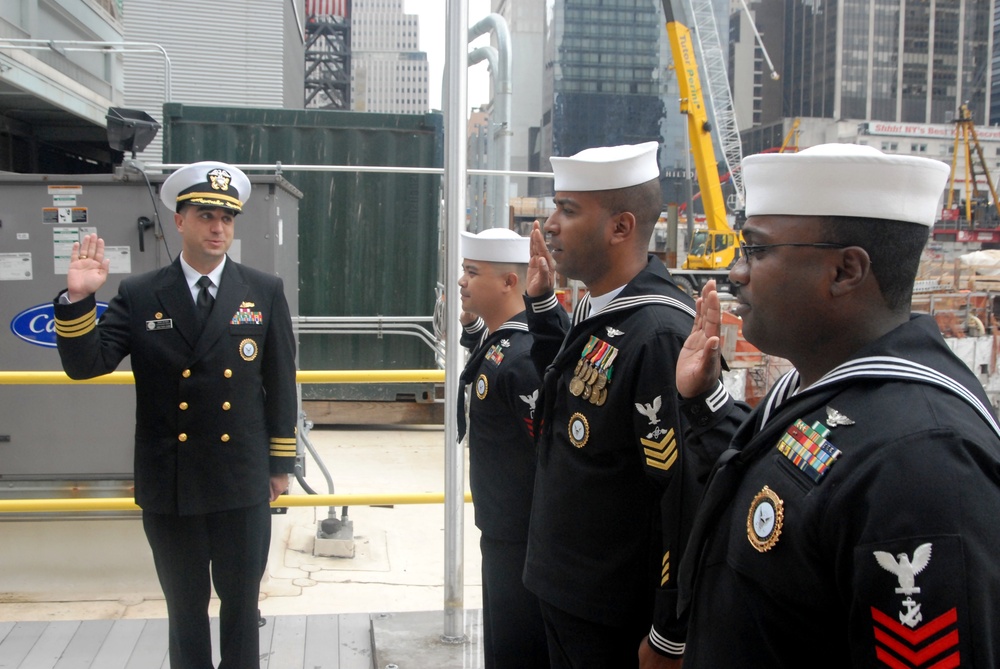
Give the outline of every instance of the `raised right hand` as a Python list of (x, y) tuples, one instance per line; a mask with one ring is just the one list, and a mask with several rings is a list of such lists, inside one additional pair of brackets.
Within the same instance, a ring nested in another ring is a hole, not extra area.
[(529, 297), (538, 297), (553, 291), (555, 284), (555, 273), (553, 260), (544, 239), (544, 235), (541, 230), (539, 221), (535, 219), (530, 237), (530, 257), (527, 275), (526, 292)]
[(715, 386), (721, 374), (720, 332), (721, 310), (715, 279), (705, 283), (700, 296), (696, 301), (696, 316), (691, 332), (684, 345), (676, 364), (676, 384), (678, 392), (683, 398), (691, 398), (712, 390)]
[(106, 282), (110, 264), (110, 259), (104, 257), (105, 245), (104, 241), (95, 234), (87, 234), (82, 241), (73, 244), (67, 276), (68, 297), (71, 302), (76, 302), (95, 293)]

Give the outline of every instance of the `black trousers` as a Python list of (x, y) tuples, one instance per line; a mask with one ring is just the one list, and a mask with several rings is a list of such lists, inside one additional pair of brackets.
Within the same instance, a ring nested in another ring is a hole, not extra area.
[(544, 602), (540, 601), (548, 642), (549, 656), (552, 669), (629, 669), (638, 667), (638, 650), (643, 638), (650, 632), (649, 612), (637, 610), (636, 615), (622, 621), (622, 626), (609, 626), (580, 618)]
[(537, 597), (525, 588), (522, 582), (527, 542), (509, 542), (481, 536), (484, 645), (485, 669), (549, 669), (545, 630)]
[(220, 600), (220, 669), (259, 669), (258, 601), (260, 582), (264, 572), (270, 538), (271, 521), (269, 504), (265, 502), (255, 506), (202, 515), (182, 516), (143, 512), (143, 526), (151, 548), (158, 577), (166, 600), (169, 622), (169, 652), (171, 669), (213, 669), (208, 608), (213, 583)]

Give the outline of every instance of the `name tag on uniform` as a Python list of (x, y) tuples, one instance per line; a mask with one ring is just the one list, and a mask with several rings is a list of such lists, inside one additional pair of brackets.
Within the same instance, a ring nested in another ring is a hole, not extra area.
[(172, 319), (159, 319), (155, 320), (150, 320), (146, 321), (146, 327), (148, 332), (149, 331), (168, 330), (173, 328)]

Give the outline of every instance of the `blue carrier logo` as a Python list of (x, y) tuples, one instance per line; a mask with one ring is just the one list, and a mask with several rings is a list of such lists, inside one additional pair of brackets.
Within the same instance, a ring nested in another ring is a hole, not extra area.
[[(39, 346), (53, 348), (57, 347), (56, 340), (54, 308), (53, 303), (48, 303), (29, 308), (16, 315), (11, 321), (10, 328), (14, 335), (27, 342)], [(99, 319), (109, 304), (102, 302), (97, 302), (97, 315)]]

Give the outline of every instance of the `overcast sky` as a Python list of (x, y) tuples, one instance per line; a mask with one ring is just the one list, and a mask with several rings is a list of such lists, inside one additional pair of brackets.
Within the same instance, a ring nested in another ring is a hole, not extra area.
[[(441, 109), (441, 91), (445, 54), (446, 0), (404, 0), (404, 12), (419, 15), (420, 48), (427, 53), (429, 69), (429, 101), (431, 109)], [(489, 98), (489, 72), (485, 61), (469, 68), (468, 100), (470, 108), (485, 104)], [(469, 0), (468, 18), (470, 26), (490, 14), (490, 0)], [(474, 46), (488, 45), (488, 36), (484, 36), (475, 42)]]

